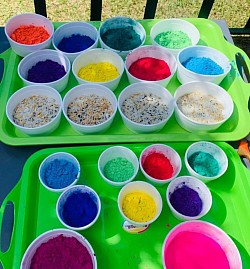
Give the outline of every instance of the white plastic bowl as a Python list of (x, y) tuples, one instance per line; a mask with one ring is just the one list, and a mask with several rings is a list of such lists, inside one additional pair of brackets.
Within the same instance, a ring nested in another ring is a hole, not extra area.
[[(68, 91), (66, 95), (64, 96), (62, 108), (63, 109), (63, 113), (65, 117), (72, 127), (77, 131), (83, 134), (97, 133), (101, 133), (106, 131), (111, 125), (115, 116), (117, 109), (117, 101), (116, 97), (113, 92), (106, 87), (99, 84), (89, 83), (85, 84), (82, 84), (75, 87)], [(82, 125), (75, 122), (70, 119), (67, 114), (67, 110), (69, 105), (75, 98), (80, 98), (78, 97), (93, 95), (93, 94), (98, 96), (99, 97), (103, 97), (107, 99), (111, 104), (113, 108), (113, 114), (105, 121), (99, 124), (95, 125)]]
[(75, 77), (79, 84), (91, 83), (93, 82), (89, 81), (82, 79), (78, 76), (79, 70), (83, 67), (90, 64), (96, 64), (102, 62), (108, 62), (116, 67), (119, 74), (115, 79), (109, 81), (103, 82), (94, 82), (104, 86), (112, 90), (113, 91), (117, 88), (124, 70), (124, 63), (121, 57), (116, 53), (107, 49), (98, 48), (94, 49), (93, 49), (82, 52), (79, 56), (77, 56), (72, 65), (72, 71)]
[[(175, 103), (175, 116), (178, 123), (181, 127), (190, 132), (207, 132), (212, 131), (218, 128), (225, 122), (229, 119), (233, 112), (234, 108), (234, 104), (232, 99), (230, 95), (221, 87), (213, 83), (207, 82), (200, 82), (192, 82), (184, 84), (177, 88), (174, 95)], [(210, 95), (215, 98), (223, 105), (224, 109), (222, 113), (223, 115), (223, 120), (217, 121), (210, 123), (205, 123), (199, 122), (194, 120), (182, 113), (182, 112), (177, 105), (177, 100), (181, 97), (187, 94), (193, 93), (194, 92), (200, 92), (206, 95)]]
[[(159, 84), (146, 82), (138, 82), (140, 83), (135, 83), (126, 87), (120, 94), (118, 98), (118, 109), (124, 123), (127, 128), (136, 133), (151, 133), (160, 131), (166, 124), (172, 115), (174, 111), (174, 100), (172, 96), (168, 90)], [(168, 114), (166, 118), (161, 121), (157, 123), (145, 125), (145, 124), (138, 123), (129, 119), (122, 111), (122, 105), (124, 101), (132, 95), (138, 93), (151, 94), (161, 98), (168, 108)]]
[[(85, 51), (91, 49), (96, 48), (98, 44), (98, 32), (96, 28), (92, 25), (86, 22), (82, 22), (78, 21), (80, 22), (72, 22), (66, 23), (62, 25), (56, 29), (52, 38), (52, 43), (54, 48), (59, 51), (63, 53), (67, 56), (71, 63), (72, 63), (77, 56), (83, 51)], [(95, 41), (93, 45), (92, 45), (86, 49), (78, 52), (70, 53), (62, 51), (58, 48), (59, 43), (61, 42), (63, 38), (67, 38), (73, 35), (73, 34), (77, 35), (78, 34), (83, 36), (88, 36), (93, 40)]]
[[(5, 33), (11, 47), (15, 53), (22, 57), (23, 57), (35, 51), (48, 48), (51, 44), (52, 34), (53, 36), (54, 31), (54, 27), (51, 21), (45, 17), (41, 15), (33, 13), (24, 13), (12, 17), (8, 20), (5, 26)], [(15, 41), (10, 37), (13, 32), (19, 27), (23, 25), (44, 26), (50, 36), (48, 39), (41, 43), (32, 45), (28, 45), (19, 43)]]
[(130, 84), (132, 84), (138, 82), (148, 82), (148, 80), (142, 80), (132, 75), (129, 71), (130, 66), (135, 62), (140, 59), (142, 58), (149, 57), (158, 59), (163, 60), (167, 63), (170, 69), (170, 73), (172, 73), (167, 78), (155, 81), (149, 81), (159, 84), (165, 88), (175, 73), (177, 68), (177, 65), (175, 57), (170, 53), (167, 49), (160, 46), (152, 45), (145, 45), (147, 46), (142, 46), (135, 49), (130, 52), (127, 56), (125, 62), (125, 68)]
[[(189, 37), (191, 41), (191, 45), (189, 46), (193, 46), (198, 44), (200, 38), (200, 34), (197, 28), (191, 23), (187, 21), (182, 19), (172, 18), (173, 19), (168, 19), (162, 20), (158, 22), (151, 28), (150, 35), (151, 43), (154, 45), (161, 45), (155, 41), (155, 38), (160, 34), (166, 32), (182, 31), (184, 33)], [(179, 52), (182, 49), (178, 49), (166, 47), (165, 48), (176, 57)]]
[[(42, 85), (31, 85), (33, 86), (28, 86), (24, 87), (17, 91), (11, 96), (7, 102), (6, 109), (6, 114), (9, 121), (18, 129), (22, 132), (28, 135), (43, 135), (48, 134), (52, 132), (59, 126), (61, 118), (62, 104), (62, 100), (60, 94), (54, 89), (48, 86)], [(45, 96), (55, 99), (57, 104), (59, 105), (59, 110), (56, 116), (49, 122), (48, 123), (41, 126), (32, 128), (26, 127), (16, 124), (13, 120), (13, 112), (16, 107), (21, 101), (34, 95), (38, 95)]]
[[(21, 60), (18, 66), (18, 74), (20, 78), (21, 78), (25, 85), (46, 85), (56, 89), (58, 92), (62, 92), (66, 87), (67, 86), (70, 73), (70, 67), (71, 67), (69, 59), (62, 53), (58, 51), (49, 49), (44, 49), (46, 50), (38, 51), (34, 52), (28, 55)], [(56, 62), (61, 65), (64, 66), (66, 73), (64, 76), (57, 80), (51, 82), (43, 83), (37, 83), (27, 80), (28, 75), (28, 71), (32, 68), (32, 66), (36, 65), (39, 62), (44, 61), (46, 60), (50, 60)]]
[[(183, 84), (194, 81), (212, 82), (219, 85), (223, 79), (227, 76), (231, 69), (230, 61), (224, 54), (217, 50), (213, 48), (205, 46), (200, 46), (196, 46), (188, 47), (183, 49), (178, 53), (177, 58), (177, 66), (178, 64), (177, 73), (177, 77), (179, 81)], [(184, 67), (183, 63), (187, 61), (190, 57), (199, 58), (205, 57), (209, 58), (222, 68), (224, 72), (218, 75), (206, 75), (197, 73), (190, 70)]]
[(78, 240), (88, 251), (92, 259), (93, 267), (93, 269), (97, 269), (97, 262), (96, 255), (91, 245), (85, 237), (84, 237), (79, 233), (71, 230), (65, 229), (55, 229), (45, 232), (37, 237), (29, 246), (26, 250), (23, 256), (20, 269), (30, 269), (31, 261), (36, 251), (42, 244), (47, 242), (51, 239), (55, 238), (61, 235), (65, 236), (66, 237), (72, 237)]

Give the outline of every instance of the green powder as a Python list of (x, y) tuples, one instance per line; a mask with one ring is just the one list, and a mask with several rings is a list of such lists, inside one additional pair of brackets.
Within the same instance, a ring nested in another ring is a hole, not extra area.
[(112, 181), (118, 182), (122, 182), (127, 180), (131, 177), (133, 176), (134, 170), (133, 164), (125, 158), (118, 157), (107, 162), (105, 166), (104, 167), (104, 173), (105, 177)]
[(168, 32), (163, 32), (159, 34), (155, 37), (155, 41), (160, 45), (167, 48), (174, 49), (181, 49), (192, 45), (192, 41), (191, 40), (187, 34), (181, 31), (166, 31)]
[(219, 173), (220, 169), (218, 162), (211, 154), (204, 152), (198, 151), (200, 152), (193, 153), (188, 159), (188, 161), (193, 170), (197, 173), (203, 176), (212, 177), (210, 176), (215, 176)]

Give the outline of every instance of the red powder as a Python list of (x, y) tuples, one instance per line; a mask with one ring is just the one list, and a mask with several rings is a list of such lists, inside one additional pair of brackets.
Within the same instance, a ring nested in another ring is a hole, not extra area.
[(225, 253), (218, 243), (206, 235), (195, 232), (182, 232), (171, 241), (169, 245), (165, 248), (164, 253), (164, 258), (165, 264), (168, 269), (175, 269), (179, 268), (192, 269), (230, 269), (229, 263)]
[(93, 269), (93, 263), (90, 254), (87, 249), (87, 248), (82, 245), (76, 238), (72, 237), (67, 237), (60, 235), (56, 237), (51, 239), (47, 242), (40, 245), (32, 258), (30, 269), (66, 269), (70, 268), (79, 269)]
[(133, 76), (139, 79), (150, 81), (155, 81), (164, 79), (170, 76), (171, 72), (169, 67), (167, 63), (163, 60), (158, 59), (149, 57), (145, 57), (137, 60), (130, 66), (129, 71)]
[(143, 164), (143, 168), (147, 174), (154, 178), (159, 179), (166, 179), (170, 178), (173, 174), (173, 167), (170, 162), (168, 158), (163, 154), (161, 153), (154, 152), (152, 153), (151, 153), (146, 157), (144, 162)]

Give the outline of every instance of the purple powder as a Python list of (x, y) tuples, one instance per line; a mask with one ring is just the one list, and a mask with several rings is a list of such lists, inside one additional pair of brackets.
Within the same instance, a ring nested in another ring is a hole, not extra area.
[(170, 202), (174, 209), (180, 213), (186, 216), (190, 216), (191, 217), (199, 215), (202, 209), (202, 201), (197, 192), (191, 188), (190, 188), (183, 183), (183, 186), (176, 188), (170, 197)]

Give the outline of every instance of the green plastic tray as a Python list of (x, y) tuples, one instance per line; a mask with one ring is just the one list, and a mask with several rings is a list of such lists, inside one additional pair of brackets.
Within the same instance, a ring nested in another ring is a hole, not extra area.
[[(165, 196), (167, 185), (157, 187), (163, 199), (163, 209), (159, 218), (144, 232), (140, 234), (130, 234), (124, 231), (122, 227), (123, 220), (118, 210), (117, 199), (119, 188), (115, 188), (104, 181), (98, 173), (97, 162), (100, 155), (109, 145), (103, 146), (88, 146), (65, 148), (52, 148), (39, 151), (32, 155), (25, 164), (20, 181), (4, 201), (0, 211), (0, 226), (2, 221), (4, 211), (8, 202), (12, 202), (14, 206), (14, 226), (10, 246), (6, 253), (0, 253), (0, 259), (5, 269), (18, 269), (23, 255), (29, 244), (42, 233), (51, 229), (63, 227), (57, 218), (55, 208), (59, 194), (48, 191), (40, 183), (38, 177), (38, 168), (43, 159), (50, 154), (60, 151), (69, 152), (79, 159), (81, 167), (80, 184), (85, 184), (94, 188), (100, 197), (102, 205), (101, 213), (96, 223), (90, 228), (81, 233), (91, 244), (96, 253), (99, 269), (129, 268), (134, 269), (162, 269), (161, 252), (162, 245), (167, 233), (180, 222), (171, 213), (166, 201)], [(210, 212), (201, 219), (215, 224), (226, 232), (235, 242), (240, 252), (243, 262), (243, 269), (250, 269), (250, 235), (249, 231), (250, 211), (250, 197), (249, 171), (242, 164), (239, 157), (234, 149), (225, 142), (216, 142), (225, 152), (229, 161), (228, 169), (222, 177), (208, 184), (212, 194), (213, 202)], [(182, 169), (180, 175), (188, 175), (183, 161), (185, 151), (191, 143), (170, 142), (166, 144), (177, 150), (182, 160)], [(125, 145), (134, 151), (138, 157), (143, 149), (150, 144), (131, 144)], [(146, 180), (140, 170), (135, 180)]]
[[(5, 113), (5, 106), (10, 95), (23, 86), (22, 82), (18, 76), (17, 71), (17, 66), (21, 59), (10, 49), (5, 52), (0, 56), (4, 61), (4, 74), (2, 82), (0, 86), (0, 116), (0, 134), (0, 140), (6, 144), (15, 145), (64, 144), (109, 143), (153, 142), (172, 141), (195, 141), (199, 140), (222, 141), (233, 141), (238, 140), (246, 136), (249, 132), (249, 126), (248, 124), (250, 119), (247, 104), (250, 93), (250, 84), (245, 83), (242, 79), (237, 69), (235, 57), (236, 53), (242, 54), (250, 70), (250, 61), (246, 54), (238, 48), (227, 42), (224, 38), (221, 30), (217, 24), (207, 19), (187, 19), (191, 22), (200, 30), (200, 44), (213, 47), (221, 51), (230, 59), (232, 66), (231, 72), (220, 85), (230, 94), (233, 99), (235, 106), (234, 112), (230, 119), (218, 129), (212, 132), (196, 134), (188, 132), (179, 126), (175, 119), (174, 114), (164, 128), (159, 133), (149, 134), (135, 134), (125, 127), (118, 112), (110, 129), (104, 134), (94, 134), (83, 135), (75, 132), (63, 116), (59, 127), (56, 131), (47, 136), (39, 136), (31, 137), (22, 133), (13, 126), (8, 120)], [(149, 32), (151, 28), (158, 20), (145, 20), (141, 22), (145, 28), (147, 35), (146, 44), (150, 44)], [(175, 74), (166, 88), (173, 94), (180, 84)], [(125, 72), (118, 87), (115, 91), (116, 96), (129, 84)], [(67, 87), (62, 93), (62, 98), (68, 90), (78, 84), (71, 71), (69, 82)], [(101, 22), (92, 23), (98, 28)], [(55, 23), (55, 28), (61, 24)]]

